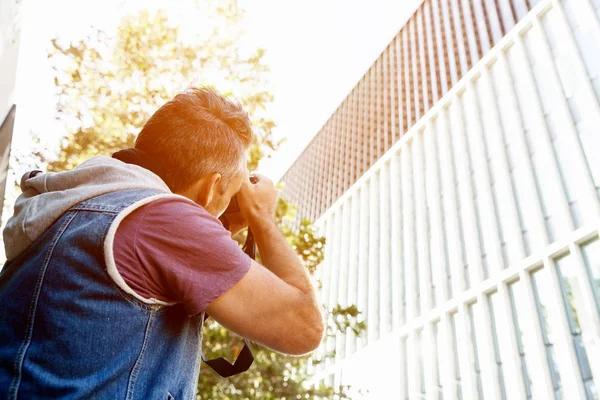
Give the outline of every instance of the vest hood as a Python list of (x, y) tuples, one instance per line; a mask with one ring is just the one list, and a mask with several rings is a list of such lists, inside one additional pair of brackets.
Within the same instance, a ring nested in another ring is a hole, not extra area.
[(32, 171), (23, 175), (20, 185), (22, 193), (16, 200), (13, 216), (9, 219), (3, 232), (3, 236), (7, 260), (10, 261), (16, 258), (35, 241), (63, 214), (72, 207), (81, 202), (100, 195), (121, 190), (136, 189), (153, 189), (168, 193), (172, 192), (160, 177), (146, 169), (105, 156), (96, 156), (69, 171), (56, 173), (41, 173), (41, 171)]

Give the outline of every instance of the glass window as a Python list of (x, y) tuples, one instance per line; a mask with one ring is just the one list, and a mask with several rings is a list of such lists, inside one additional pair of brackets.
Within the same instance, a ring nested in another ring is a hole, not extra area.
[(521, 362), (521, 367), (527, 396), (528, 400), (532, 398), (533, 383), (532, 382), (528, 371), (529, 357), (525, 346), (524, 335), (521, 326), (525, 317), (523, 313), (519, 313), (516, 304), (524, 304), (524, 295), (521, 281), (517, 281), (509, 286), (509, 293), (510, 297), (513, 321), (515, 329), (519, 354)]
[[(570, 73), (569, 60), (563, 56), (566, 44), (556, 36), (555, 26), (558, 20), (558, 11), (551, 9), (542, 20), (543, 29), (550, 44), (554, 63), (556, 66), (563, 94), (567, 99), (572, 118), (575, 123), (580, 119), (581, 111), (576, 103), (580, 101), (581, 97), (581, 90), (577, 90), (577, 82), (574, 74)], [(566, 135), (558, 135), (552, 143), (557, 159), (558, 165), (563, 181), (575, 227), (579, 228), (585, 219), (583, 214), (581, 204), (578, 197), (577, 186), (577, 174), (575, 163), (571, 163), (572, 153), (570, 146), (566, 145)]]
[(600, 240), (596, 240), (587, 244), (582, 247), (583, 252), (587, 269), (590, 276), (591, 281), (596, 301), (598, 312), (600, 315)]
[(502, 359), (500, 350), (500, 346), (498, 340), (498, 327), (503, 325), (496, 320), (496, 315), (495, 304), (497, 304), (499, 300), (499, 296), (497, 292), (493, 292), (488, 298), (490, 316), (494, 349), (494, 358), (496, 365), (497, 372), (499, 385), (500, 387), (501, 397), (503, 400), (507, 400), (504, 378), (502, 363)]
[(402, 375), (403, 373), (402, 379), (403, 381), (401, 385), (401, 398), (404, 398), (405, 400), (409, 400), (408, 381), (408, 365), (407, 358), (408, 360), (407, 345), (407, 339), (403, 338), (401, 341), (402, 355), (403, 356), (401, 361), (402, 363)]
[[(358, 306), (358, 290), (359, 280), (358, 276), (359, 270), (358, 260), (359, 230), (359, 202), (358, 195), (356, 194), (351, 197), (351, 211), (350, 238), (349, 266), (348, 291), (348, 304), (352, 305), (353, 304)], [(352, 333), (348, 339), (347, 354), (352, 354), (356, 349), (356, 341), (357, 339)]]
[(474, 314), (474, 310), (479, 311), (480, 304), (476, 303), (469, 307), (468, 306), (467, 310), (469, 322), (470, 334), (470, 340), (472, 348), (473, 360), (473, 368), (476, 376), (478, 397), (479, 399), (483, 399), (483, 390), (480, 365), (478, 351), (478, 346), (475, 327)]
[[(421, 302), (422, 304), (421, 289), (420, 280), (422, 279), (420, 271), (418, 267), (418, 251), (416, 241), (412, 241), (413, 266), (414, 282), (414, 289), (416, 296), (414, 305), (415, 315), (420, 316), (422, 311)], [(417, 223), (418, 223), (416, 216), (416, 210), (414, 206), (412, 208), (412, 213), (411, 217), (412, 221), (413, 232), (417, 233), (416, 232)], [(415, 190), (413, 185), (412, 192), (414, 196)]]
[[(442, 238), (444, 246), (444, 261), (446, 277), (447, 288), (447, 292), (448, 298), (453, 298), (453, 290), (451, 270), (449, 258), (449, 247), (450, 245), (447, 239), (449, 236), (446, 231), (446, 229), (442, 229)], [(441, 227), (447, 227), (446, 217), (444, 212), (442, 209), (442, 222)], [(442, 205), (443, 204), (444, 198), (440, 199)]]
[[(432, 302), (432, 308), (438, 307), (438, 303), (444, 302), (434, 283), (438, 280), (437, 275), (441, 272), (437, 265), (434, 268), (436, 258), (433, 254), (435, 251), (436, 253), (440, 250), (436, 248), (431, 244), (435, 243), (431, 231), (431, 223), (428, 222), (428, 231), (429, 255), (428, 255), (430, 262), (430, 274)], [(430, 215), (431, 211), (429, 208), (426, 212)]]
[(437, 393), (437, 396), (433, 396), (439, 400), (442, 400), (443, 396), (443, 389), (441, 375), (440, 359), (439, 354), (439, 349), (443, 347), (442, 339), (439, 334), (439, 322), (437, 322), (432, 325), (432, 333), (434, 338), (433, 342), (433, 346), (434, 366), (436, 373), (436, 381), (437, 385), (436, 389)]
[(462, 208), (461, 206), (458, 212), (458, 226), (460, 234), (460, 239), (461, 249), (463, 268), (464, 290), (468, 290), (471, 286), (471, 282), (469, 272), (469, 266), (467, 257), (466, 244), (467, 241), (465, 237), (463, 223), (461, 216)]
[(457, 312), (450, 317), (451, 332), (452, 336), (453, 350), (452, 348), (453, 354), (455, 380), (456, 394), (458, 400), (462, 399), (461, 375), (460, 370), (458, 356), (458, 350), (457, 335), (456, 324)]
[[(381, 311), (379, 306), (380, 298), (380, 273), (381, 261), (380, 257), (381, 253), (379, 248), (380, 242), (380, 221), (382, 217), (379, 202), (380, 189), (378, 184), (380, 180), (378, 172), (371, 178), (369, 188), (369, 197), (367, 201), (369, 202), (369, 238), (368, 243), (370, 251), (367, 263), (368, 273), (367, 273), (369, 282), (367, 287), (369, 316), (367, 320), (367, 337), (368, 343), (372, 343), (380, 338)], [(334, 257), (338, 257), (340, 253), (334, 253)]]
[(391, 270), (392, 261), (391, 256), (391, 228), (389, 218), (391, 214), (390, 209), (390, 203), (391, 201), (389, 179), (390, 175), (390, 165), (388, 162), (383, 168), (380, 175), (379, 188), (382, 198), (379, 204), (381, 208), (380, 227), (380, 274), (379, 278), (380, 294), (381, 330), (380, 336), (391, 331), (393, 323), (392, 285)]
[(562, 296), (568, 319), (574, 347), (576, 355), (578, 360), (581, 376), (585, 387), (587, 400), (599, 400), (598, 392), (594, 382), (588, 359), (587, 353), (582, 340), (579, 318), (577, 311), (576, 302), (573, 296), (573, 288), (578, 286), (574, 274), (576, 266), (573, 263), (573, 258), (566, 256), (556, 260), (556, 264), (561, 284)]
[[(476, 194), (474, 200), (476, 215), (476, 221), (478, 221), (477, 226), (477, 231), (479, 243), (480, 248), (479, 248), (481, 256), (481, 261), (483, 269), (483, 276), (481, 280), (489, 279), (489, 272), (488, 259), (485, 244), (482, 224), (481, 219), (481, 215), (482, 211), (481, 211), (477, 202), (477, 196)], [(486, 218), (491, 218), (490, 216)], [(476, 190), (473, 191), (476, 193)]]
[(415, 336), (417, 356), (418, 367), (419, 381), (419, 389), (420, 397), (425, 398), (426, 391), (425, 390), (425, 375), (423, 355), (424, 351), (423, 340), (423, 331), (421, 330), (416, 332)]
[[(369, 182), (367, 181), (364, 186), (357, 194), (360, 202), (359, 221), (359, 241), (358, 264), (358, 306), (362, 316), (361, 321), (368, 321), (369, 317), (368, 300), (368, 271), (369, 249), (369, 208), (368, 204), (369, 196)], [(363, 333), (357, 343), (358, 347), (364, 347), (367, 343), (367, 335)], [(328, 235), (327, 237), (332, 237)]]
[[(418, 155), (412, 160), (419, 160), (419, 164), (415, 166), (422, 171), (420, 180), (415, 180), (415, 192), (421, 191), (423, 200), (422, 209), (422, 213), (417, 216), (417, 233), (420, 229), (419, 225), (423, 222), (424, 226), (424, 247), (421, 257), (423, 257), (428, 269), (429, 278), (425, 284), (430, 287), (429, 302), (429, 309), (426, 310), (423, 304), (422, 311), (425, 312), (436, 306), (436, 301), (432, 262), (429, 249), (431, 243), (430, 239), (431, 235), (430, 222), (431, 215), (428, 202), (429, 198), (427, 195), (427, 169), (430, 168), (426, 163), (424, 151), (424, 134), (422, 131), (419, 135), (420, 139), (413, 149)], [(427, 293), (423, 293), (423, 302)], [(418, 250), (417, 252), (417, 259), (419, 259)]]
[(557, 362), (557, 357), (554, 346), (553, 339), (553, 327), (549, 316), (552, 311), (549, 301), (549, 296), (554, 295), (550, 283), (550, 279), (548, 269), (542, 268), (532, 274), (532, 284), (536, 302), (536, 306), (538, 310), (539, 322), (542, 334), (547, 360), (550, 370), (555, 395), (555, 399), (560, 399), (564, 398), (561, 380)]

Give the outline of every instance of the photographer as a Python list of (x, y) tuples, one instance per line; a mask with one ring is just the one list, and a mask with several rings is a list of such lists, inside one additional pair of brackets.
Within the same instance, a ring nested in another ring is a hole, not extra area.
[[(15, 211), (3, 233), (8, 260), (0, 275), (0, 339), (0, 398), (52, 398), (141, 399), (191, 398), (195, 392), (200, 365), (202, 315), (206, 312), (228, 330), (281, 353), (300, 355), (314, 350), (322, 340), (323, 322), (307, 272), (273, 220), (277, 194), (274, 184), (261, 175), (249, 180), (245, 156), (253, 138), (247, 113), (237, 104), (207, 88), (189, 89), (161, 107), (143, 127), (133, 148), (120, 151), (111, 157), (96, 156), (71, 171), (44, 174), (37, 170), (25, 175), (21, 181), (22, 195), (16, 200)], [(250, 259), (230, 236), (247, 225), (252, 229), (264, 266)], [(226, 215), (227, 231), (219, 219), (234, 196), (240, 211)]]

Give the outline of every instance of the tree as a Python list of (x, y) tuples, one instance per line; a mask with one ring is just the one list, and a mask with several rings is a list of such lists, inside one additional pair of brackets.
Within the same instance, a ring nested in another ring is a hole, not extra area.
[(239, 99), (252, 117), (255, 140), (251, 148), (249, 167), (254, 170), (264, 155), (276, 149), (282, 141), (275, 141), (273, 133), (274, 123), (265, 112), (265, 106), (272, 101), (267, 78), (268, 67), (263, 63), (264, 50), (258, 49), (246, 55), (240, 43), (241, 31), (230, 28), (237, 26), (243, 16), (230, 3), (220, 7), (216, 1), (201, 2), (204, 29), (199, 35), (185, 39), (180, 36), (181, 28), (171, 22), (164, 11), (150, 12), (146, 10), (125, 17), (114, 36), (98, 30), (76, 41), (64, 44), (54, 38), (49, 56), (53, 62), (57, 100), (57, 118), (70, 134), (63, 139), (58, 158), (49, 163), (49, 170), (62, 170), (71, 168), (93, 155), (100, 153), (110, 153), (127, 145), (131, 145), (140, 128), (155, 110), (173, 97), (175, 93), (188, 86), (214, 86), (217, 82), (221, 92)]
[[(237, 28), (244, 13), (230, 3), (198, 2), (200, 21), (195, 21), (203, 29), (196, 35), (186, 39), (177, 25), (172, 23), (165, 11), (142, 11), (124, 17), (114, 36), (96, 29), (78, 40), (67, 42), (53, 39), (49, 55), (55, 74), (57, 119), (64, 125), (66, 133), (55, 156), (39, 151), (35, 154), (53, 171), (69, 169), (95, 154), (107, 154), (132, 145), (136, 135), (152, 113), (178, 91), (188, 86), (213, 85), (222, 92), (239, 100), (250, 114), (256, 136), (250, 150), (249, 169), (254, 170), (261, 159), (277, 149), (281, 142), (273, 134), (274, 123), (268, 113), (268, 105), (274, 99), (268, 88), (268, 68), (263, 61), (264, 51), (260, 49), (247, 53), (240, 43), (241, 31)], [(207, 368), (203, 368), (198, 384), (198, 394), (200, 399), (283, 399), (325, 397), (347, 398), (347, 388), (337, 390), (326, 385), (316, 388), (306, 388), (303, 384), (308, 378), (306, 368), (308, 357), (287, 357), (256, 345), (253, 349), (256, 362), (249, 372), (224, 380)], [(312, 275), (323, 259), (324, 238), (318, 236), (310, 220), (302, 220), (296, 229), (289, 223), (294, 219), (295, 207), (281, 198), (278, 203), (276, 218), (289, 243), (293, 246)], [(241, 348), (242, 340), (221, 327), (215, 321), (205, 323), (204, 350), (211, 357), (221, 356), (232, 359)], [(339, 331), (357, 335), (364, 331), (364, 323), (359, 321), (360, 313), (355, 306), (343, 307), (337, 305), (328, 311), (327, 338)]]

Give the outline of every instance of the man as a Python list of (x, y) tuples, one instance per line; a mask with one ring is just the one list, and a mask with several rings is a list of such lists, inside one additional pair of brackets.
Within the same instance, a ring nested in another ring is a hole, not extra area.
[[(248, 178), (245, 154), (253, 138), (248, 115), (239, 105), (206, 88), (186, 90), (160, 108), (143, 127), (133, 148), (116, 153), (113, 158), (98, 155), (69, 172), (42, 174), (38, 171), (26, 174), (21, 181), (22, 194), (16, 202), (14, 214), (3, 233), (8, 261), (0, 274), (0, 398), (190, 399), (194, 396), (199, 369), (202, 314), (206, 311), (220, 324), (238, 334), (281, 353), (300, 355), (314, 350), (322, 340), (323, 321), (307, 272), (273, 221), (277, 192), (272, 182), (259, 175), (253, 184)], [(241, 213), (227, 216), (229, 229), (236, 232), (247, 224), (252, 229), (264, 266), (249, 259), (218, 220), (235, 194)]]

